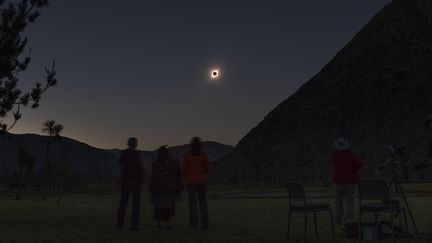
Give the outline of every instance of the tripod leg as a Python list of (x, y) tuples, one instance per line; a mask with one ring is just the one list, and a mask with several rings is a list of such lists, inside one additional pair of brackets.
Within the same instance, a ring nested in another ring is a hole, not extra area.
[(360, 242), (362, 238), (362, 227), (361, 225), (362, 221), (361, 223), (362, 219), (362, 213), (361, 208), (359, 212), (358, 228), (358, 242)]
[(375, 230), (375, 238), (378, 239), (379, 239), (378, 234), (378, 218), (379, 214), (378, 212), (374, 212), (374, 216)]
[(333, 210), (329, 209), (330, 220), (332, 233), (333, 240), (335, 240), (335, 234), (334, 227), (333, 216), (332, 211)]
[(289, 241), (290, 237), (290, 233), (291, 219), (291, 209), (288, 214), (288, 221), (287, 234), (287, 238)]
[(307, 238), (307, 212), (308, 214), (307, 210), (305, 210), (304, 217), (304, 242), (306, 242)]
[(420, 238), (418, 230), (414, 217), (410, 208), (404, 191), (400, 183), (397, 183), (399, 190), (399, 194), (402, 198), (405, 205), (405, 208), (408, 213), (409, 217), (414, 228), (415, 236), (416, 239)]
[(314, 220), (315, 235), (316, 238), (320, 237), (319, 236), (318, 231), (317, 221), (317, 217), (316, 212), (313, 212)]

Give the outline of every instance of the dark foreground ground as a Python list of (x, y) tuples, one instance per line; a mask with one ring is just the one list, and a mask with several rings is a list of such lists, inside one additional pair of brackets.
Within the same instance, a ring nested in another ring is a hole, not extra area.
[[(121, 232), (114, 231), (115, 213), (118, 201), (118, 195), (73, 195), (65, 196), (61, 205), (57, 206), (55, 198), (27, 197), (17, 201), (3, 195), (0, 201), (0, 243), (28, 243), (39, 242), (43, 243), (58, 242), (62, 243), (77, 242), (81, 243), (136, 242), (219, 242), (223, 243), (236, 242), (286, 242), (287, 208), (287, 200), (282, 189), (262, 189), (234, 190), (212, 190), (209, 194), (209, 206), (211, 221), (210, 230), (192, 230), (188, 227), (187, 206), (185, 198), (179, 202), (174, 220), (175, 229), (157, 229), (152, 220), (152, 211), (148, 193), (143, 193), (140, 230), (135, 232), (126, 230)], [(413, 212), (420, 230), (425, 233), (422, 240), (400, 240), (396, 242), (431, 242), (432, 224), (432, 184), (405, 185)], [(330, 238), (330, 229), (327, 213), (319, 216), (320, 239), (316, 239), (313, 235), (313, 225), (309, 224), (310, 242), (333, 242)], [(331, 196), (332, 189), (308, 188), (308, 194), (320, 201), (327, 201), (333, 204)], [(293, 218), (292, 237), (298, 240), (302, 239), (303, 216), (299, 215)], [(337, 242), (355, 242), (357, 241), (343, 239), (340, 227), (336, 227)], [(375, 242), (392, 242), (391, 240)], [(313, 222), (311, 214), (309, 222)]]

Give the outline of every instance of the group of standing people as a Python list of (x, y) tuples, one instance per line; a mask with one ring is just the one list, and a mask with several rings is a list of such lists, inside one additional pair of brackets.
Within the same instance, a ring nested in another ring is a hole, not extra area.
[[(191, 139), (189, 151), (183, 157), (181, 161), (171, 154), (167, 146), (163, 146), (158, 149), (156, 158), (152, 164), (151, 175), (149, 181), (149, 191), (151, 195), (151, 201), (154, 207), (153, 218), (157, 223), (157, 228), (174, 228), (169, 222), (175, 212), (175, 205), (179, 201), (181, 193), (185, 186), (188, 192), (189, 212), (189, 220), (191, 228), (196, 228), (200, 225), (203, 230), (209, 228), (209, 221), (206, 194), (206, 189), (208, 177), (210, 173), (210, 164), (207, 156), (202, 150), (201, 138), (195, 137)], [(120, 159), (120, 163), (122, 167), (121, 174), (121, 188), (120, 203), (117, 215), (117, 230), (122, 230), (124, 222), (126, 208), (130, 195), (132, 195), (132, 205), (131, 230), (138, 230), (139, 215), (140, 209), (140, 198), (141, 186), (144, 181), (144, 171), (140, 157), (140, 152), (136, 149), (138, 142), (136, 138), (130, 138), (128, 141), (128, 148), (121, 153)]]
[[(210, 165), (207, 155), (202, 152), (201, 140), (195, 136), (191, 141), (189, 150), (183, 157), (181, 162), (171, 154), (167, 147), (163, 146), (158, 149), (157, 156), (152, 165), (152, 171), (149, 183), (149, 191), (151, 195), (151, 201), (154, 206), (154, 218), (157, 222), (157, 227), (173, 228), (169, 222), (175, 211), (175, 206), (185, 185), (188, 193), (189, 211), (189, 221), (191, 228), (196, 228), (200, 225), (202, 229), (208, 229), (209, 223), (206, 194), (207, 181), (210, 171)], [(334, 142), (334, 149), (330, 155), (333, 171), (333, 180), (336, 190), (336, 223), (353, 223), (354, 201), (356, 190), (356, 186), (359, 182), (359, 171), (364, 164), (359, 157), (351, 151), (349, 142), (342, 137)], [(137, 138), (129, 138), (128, 143), (128, 149), (124, 150), (119, 158), (122, 166), (121, 177), (121, 190), (120, 203), (117, 215), (117, 229), (122, 230), (127, 203), (130, 195), (132, 195), (132, 206), (131, 229), (136, 231), (138, 227), (140, 204), (140, 196), (141, 186), (144, 180), (144, 175), (139, 152), (136, 148), (138, 143)], [(431, 140), (427, 161), (414, 165), (419, 169), (432, 167), (432, 140)], [(426, 120), (426, 127), (432, 132), (432, 115)]]

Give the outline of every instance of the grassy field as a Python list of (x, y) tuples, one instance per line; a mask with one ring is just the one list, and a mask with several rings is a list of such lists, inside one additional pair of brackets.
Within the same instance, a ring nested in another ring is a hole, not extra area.
[[(114, 231), (115, 216), (118, 200), (118, 195), (73, 195), (65, 196), (61, 205), (57, 206), (55, 198), (43, 199), (39, 197), (27, 198), (18, 201), (6, 198), (0, 199), (0, 243), (57, 242), (65, 243), (72, 242), (86, 243), (111, 242), (227, 242), (286, 242), (287, 209), (287, 199), (283, 197), (283, 191), (277, 188), (268, 190), (247, 190), (245, 194), (240, 190), (214, 190), (209, 193), (209, 208), (211, 220), (210, 230), (191, 230), (188, 226), (186, 199), (179, 202), (174, 220), (175, 229), (157, 229), (152, 220), (152, 209), (147, 192), (143, 194), (140, 230), (135, 232), (126, 230), (120, 232)], [(427, 233), (422, 240), (411, 240), (410, 242), (431, 242), (432, 224), (432, 184), (423, 184), (419, 185), (409, 185), (405, 187), (408, 193), (410, 204), (415, 215), (420, 231)], [(313, 235), (313, 225), (309, 224), (310, 242), (332, 242), (327, 214), (319, 215), (320, 239), (316, 239)], [(315, 200), (332, 202), (331, 189), (308, 188), (311, 196), (317, 195)], [(293, 217), (292, 239), (302, 240), (303, 217), (299, 215)], [(337, 242), (355, 242), (357, 241), (343, 239), (341, 229), (336, 226)], [(398, 240), (398, 242), (409, 242), (408, 240)], [(313, 221), (311, 216), (309, 222)]]

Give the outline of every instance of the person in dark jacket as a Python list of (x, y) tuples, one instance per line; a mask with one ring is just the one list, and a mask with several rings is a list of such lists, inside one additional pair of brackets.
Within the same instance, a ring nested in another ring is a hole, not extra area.
[(180, 199), (180, 194), (183, 189), (183, 184), (180, 172), (180, 164), (178, 160), (172, 156), (166, 146), (163, 146), (158, 149), (158, 154), (156, 159), (152, 165), (152, 171), (150, 179), (149, 190), (151, 194), (151, 201), (154, 206), (154, 218), (157, 222), (157, 227), (161, 228), (161, 222), (163, 222), (165, 228), (173, 228), (169, 221), (174, 214), (176, 202)]
[(117, 216), (117, 225), (116, 223), (117, 230), (122, 230), (124, 221), (126, 208), (128, 201), (130, 195), (132, 195), (132, 205), (131, 226), (131, 230), (138, 230), (139, 215), (140, 205), (140, 193), (141, 185), (143, 181), (143, 171), (139, 151), (136, 150), (138, 142), (136, 138), (128, 138), (128, 149), (122, 151), (120, 158), (120, 165), (122, 166), (120, 179), (121, 187), (120, 205), (119, 206)]
[(190, 151), (185, 154), (181, 166), (181, 172), (188, 191), (189, 207), (189, 216), (191, 228), (197, 228), (199, 219), (198, 216), (198, 209), (196, 201), (198, 197), (201, 220), (201, 228), (206, 230), (209, 226), (209, 221), (207, 205), (206, 190), (207, 192), (206, 185), (210, 171), (210, 167), (208, 158), (206, 154), (202, 152), (201, 140), (197, 136), (191, 139), (190, 147)]
[(349, 223), (353, 221), (355, 187), (359, 180), (358, 172), (361, 168), (363, 164), (359, 157), (352, 153), (349, 149), (349, 142), (343, 138), (339, 138), (334, 144), (335, 148), (332, 152), (330, 157), (333, 164), (333, 181), (336, 186), (336, 223), (342, 223), (343, 213), (345, 206), (345, 217), (344, 219), (345, 223)]

